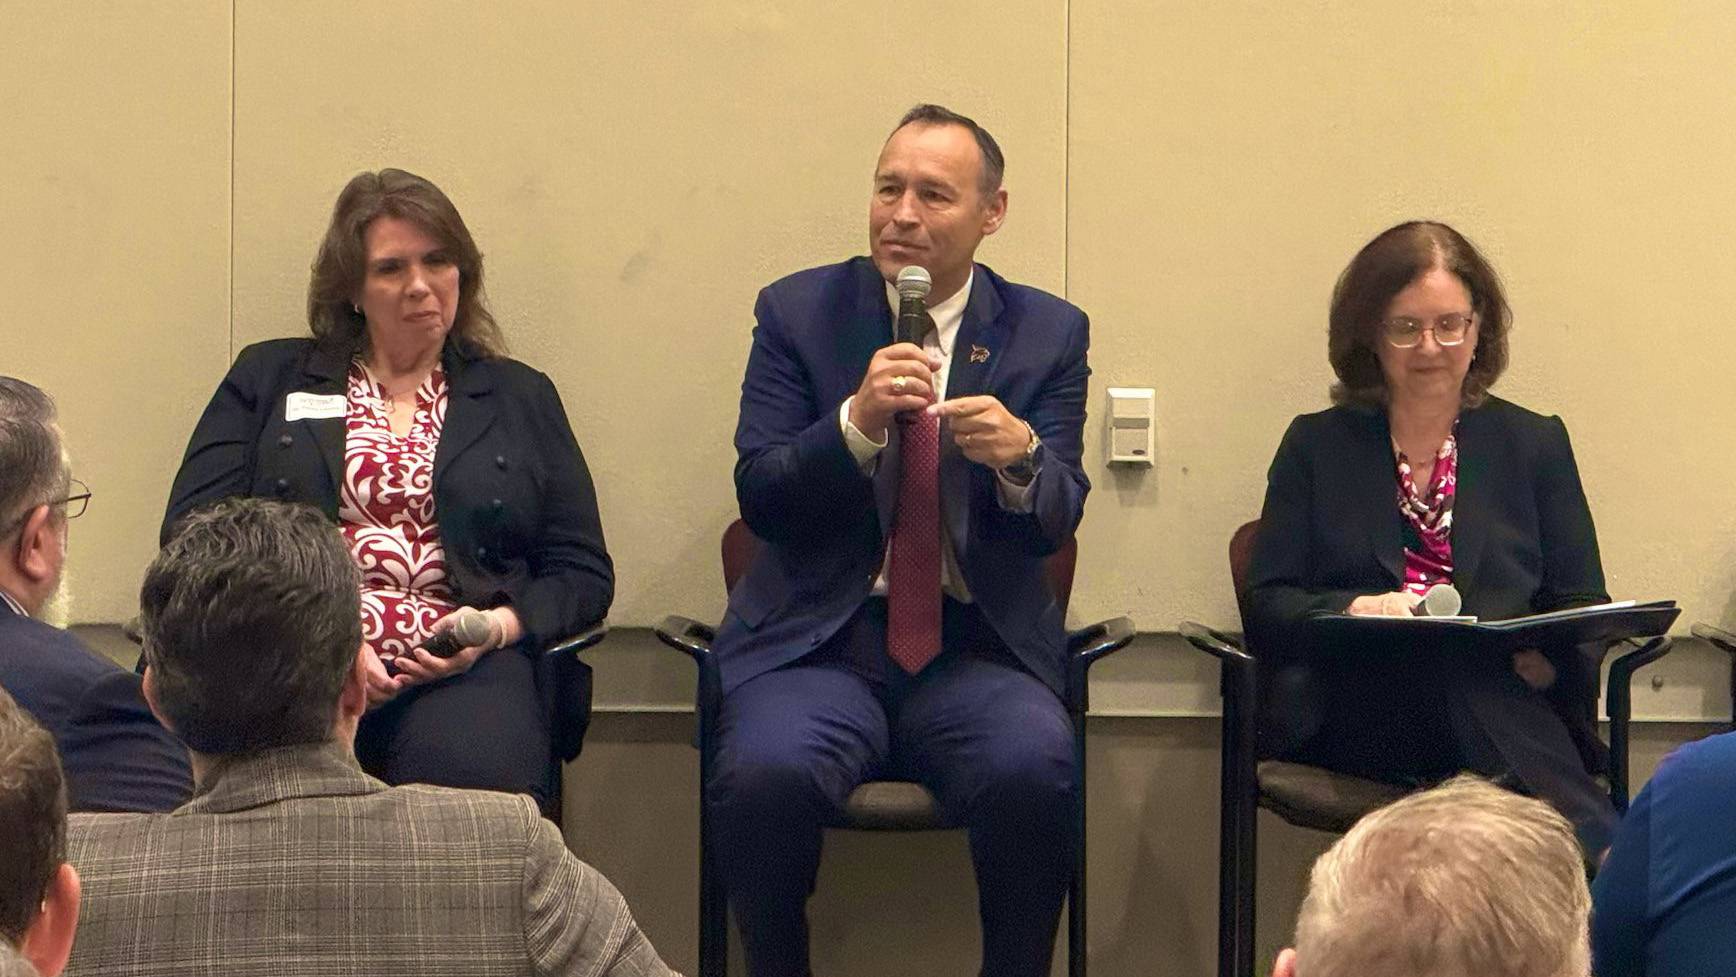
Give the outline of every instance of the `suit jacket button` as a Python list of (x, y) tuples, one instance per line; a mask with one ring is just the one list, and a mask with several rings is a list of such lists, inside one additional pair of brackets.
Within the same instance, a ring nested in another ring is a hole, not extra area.
[(285, 478), (280, 478), (276, 480), (275, 486), (278, 496), (287, 495), (290, 487), (289, 479)]
[(483, 561), (486, 560), (488, 553), (487, 547), (483, 546), (479, 546), (476, 551), (476, 556), (479, 561)]
[(498, 469), (505, 470), (508, 466), (507, 458), (503, 455), (496, 455), (495, 462)]
[(292, 446), (294, 440), (292, 436), (286, 433), (280, 436), (277, 443), (283, 448), (288, 448)]
[(494, 498), (491, 503), (492, 508), (497, 511), (504, 509), (504, 501), (498, 498)]

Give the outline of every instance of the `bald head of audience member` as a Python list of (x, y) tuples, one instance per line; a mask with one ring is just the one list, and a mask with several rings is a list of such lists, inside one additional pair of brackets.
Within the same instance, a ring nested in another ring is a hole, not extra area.
[[(80, 898), (80, 878), (65, 858), (67, 803), (61, 768), (52, 737), (4, 691), (0, 689), (0, 941), (8, 952), (0, 952), (0, 962), (9, 954), (21, 957), (45, 977), (54, 977), (64, 968), (72, 946)], [(0, 963), (0, 974), (30, 973), (14, 961)]]
[(158, 718), (185, 741), (193, 755), (196, 780), (207, 768), (210, 758), (253, 754), (276, 748), (334, 740), (350, 745), (366, 702), (357, 570), (337, 530), (320, 512), (305, 506), (251, 498), (228, 499), (188, 515), (148, 568), (141, 589), (140, 627), (145, 661), (144, 695)]
[(1506, 791), (1473, 777), (1461, 776), (1433, 789), (1413, 794), (1366, 816), (1315, 863), (1296, 929), (1295, 946), (1279, 955), (1274, 977), (1587, 977), (1590, 971), (1588, 924), (1590, 900), (1581, 853), (1570, 824), (1547, 804)]

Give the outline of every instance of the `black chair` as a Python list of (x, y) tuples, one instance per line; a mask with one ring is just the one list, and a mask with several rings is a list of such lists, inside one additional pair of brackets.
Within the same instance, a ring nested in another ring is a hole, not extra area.
[[(668, 616), (654, 630), (664, 643), (692, 657), (698, 669), (696, 702), (700, 756), (699, 977), (727, 977), (728, 906), (726, 893), (711, 838), (710, 814), (704, 800), (704, 786), (710, 779), (716, 748), (716, 726), (722, 699), (719, 667), (711, 646), (716, 630), (686, 617)], [(1066, 704), (1073, 725), (1075, 757), (1080, 777), (1074, 812), (1074, 857), (1068, 897), (1069, 975), (1079, 977), (1086, 975), (1086, 871), (1085, 718), (1088, 705), (1088, 670), (1093, 663), (1127, 645), (1135, 634), (1131, 620), (1121, 616), (1069, 633)], [(890, 780), (865, 782), (849, 795), (843, 820), (833, 827), (869, 831), (918, 831), (955, 829), (959, 826), (944, 821), (931, 794), (919, 783)], [(733, 589), (763, 543), (738, 519), (727, 528), (722, 538), (722, 560), (726, 590)], [(1072, 540), (1046, 561), (1051, 592), (1065, 615), (1074, 573), (1077, 545)]]
[[(1183, 622), (1179, 630), (1194, 647), (1218, 659), (1221, 668), (1222, 722), (1220, 805), (1219, 977), (1252, 977), (1254, 960), (1257, 808), (1266, 807), (1294, 826), (1343, 834), (1365, 814), (1406, 794), (1405, 788), (1307, 765), (1260, 758), (1258, 750), (1258, 661), (1237, 638), (1193, 622)], [(1610, 726), (1609, 791), (1617, 811), (1625, 811), (1628, 803), (1628, 752), (1632, 673), (1668, 653), (1671, 639), (1662, 636), (1624, 643), (1634, 648), (1611, 663), (1605, 700)], [(1231, 573), (1244, 626), (1246, 621), (1246, 575), (1260, 521), (1256, 520), (1237, 528), (1229, 547)]]
[(1705, 623), (1694, 624), (1691, 631), (1694, 636), (1706, 641), (1731, 656), (1731, 724), (1736, 727), (1736, 633)]

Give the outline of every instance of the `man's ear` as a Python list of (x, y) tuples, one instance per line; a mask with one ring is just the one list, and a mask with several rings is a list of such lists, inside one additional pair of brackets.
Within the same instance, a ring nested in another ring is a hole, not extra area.
[(982, 234), (986, 236), (994, 234), (1004, 222), (1007, 213), (1008, 201), (1007, 190), (1003, 187), (997, 189), (985, 204), (984, 211), (984, 217), (980, 227)]
[(41, 911), (26, 929), (21, 946), (21, 953), (43, 977), (57, 977), (66, 965), (73, 945), (81, 896), (81, 883), (72, 864), (62, 863), (51, 880)]
[(141, 690), (148, 709), (161, 725), (172, 733), (176, 731), (160, 704), (157, 692), (155, 669), (147, 662), (142, 678)]
[(371, 653), (368, 645), (365, 640), (359, 647), (346, 676), (340, 691), (339, 704), (339, 715), (350, 718), (358, 718), (366, 712), (368, 701), (368, 657)]
[(1276, 959), (1274, 966), (1273, 977), (1296, 977), (1296, 951), (1292, 948), (1283, 949)]
[(53, 507), (42, 505), (30, 511), (21, 526), (16, 556), (18, 572), (34, 584), (43, 584), (53, 579), (61, 563), (60, 540), (53, 526)]

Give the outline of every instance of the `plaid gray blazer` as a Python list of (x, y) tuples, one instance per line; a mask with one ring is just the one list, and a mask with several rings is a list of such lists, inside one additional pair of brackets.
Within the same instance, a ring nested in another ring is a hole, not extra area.
[(290, 747), (218, 764), (190, 802), (168, 815), (75, 815), (69, 820), (69, 859), (82, 876), (84, 892), (77, 937), (67, 974), (147, 977), (338, 975), (582, 975), (600, 977), (663, 977), (671, 973), (635, 923), (621, 894), (596, 870), (576, 859), (526, 796), (419, 786), (390, 787), (362, 773), (342, 745)]

